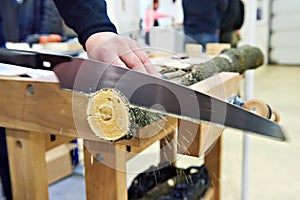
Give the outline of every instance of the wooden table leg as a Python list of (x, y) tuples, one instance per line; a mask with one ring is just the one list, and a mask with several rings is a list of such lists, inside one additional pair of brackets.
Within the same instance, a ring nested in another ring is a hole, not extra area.
[[(87, 200), (100, 199), (127, 200), (126, 169), (126, 154), (123, 152), (126, 151), (126, 146), (119, 146), (115, 148), (111, 145), (103, 143), (99, 143), (99, 148), (103, 149), (98, 153), (101, 161), (102, 158), (104, 162), (101, 162), (91, 155), (91, 152), (85, 146), (84, 149), (85, 179), (86, 185), (86, 194)], [(107, 166), (105, 163), (107, 160), (110, 162)], [(104, 153), (101, 152), (105, 149)]]
[(167, 135), (167, 136), (160, 140), (160, 162), (163, 163), (167, 162), (167, 163), (175, 165), (176, 164), (177, 146), (177, 137), (176, 130), (174, 130), (174, 131)]
[(47, 169), (45, 155), (46, 148), (45, 141), (45, 135), (40, 133), (36, 133), (18, 130), (6, 129), (7, 148), (8, 152), (10, 171), (12, 190), (13, 199), (16, 200), (44, 200), (48, 199), (48, 190)]
[(220, 200), (221, 198), (221, 169), (222, 149), (221, 151), (222, 146), (222, 142), (221, 135), (217, 140), (213, 147), (209, 150), (209, 152), (205, 157), (205, 165), (207, 169), (210, 176), (211, 182), (211, 186), (214, 190), (213, 200)]

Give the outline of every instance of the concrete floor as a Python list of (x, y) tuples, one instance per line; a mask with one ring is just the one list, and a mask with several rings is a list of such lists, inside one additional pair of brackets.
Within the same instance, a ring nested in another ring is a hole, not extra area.
[[(251, 164), (249, 173), (250, 179), (248, 194), (248, 199), (280, 200), (285, 199), (299, 199), (300, 193), (300, 161), (299, 157), (300, 153), (300, 133), (298, 136), (298, 130), (300, 130), (300, 121), (298, 115), (300, 108), (300, 104), (295, 103), (300, 99), (300, 67), (291, 67), (267, 66), (256, 69), (255, 76), (255, 92), (254, 97), (262, 100), (266, 102), (273, 108), (279, 111), (281, 115), (281, 120), (280, 124), (287, 130), (288, 142), (280, 142), (261, 137), (251, 136), (250, 141), (251, 151), (249, 159)], [(222, 180), (222, 200), (241, 200), (242, 161), (242, 148), (243, 136), (242, 132), (230, 129), (226, 129), (224, 133), (223, 141)], [(50, 199), (55, 200), (81, 200), (85, 199), (85, 189), (83, 176), (76, 174), (54, 184), (49, 187)]]
[[(286, 130), (288, 138), (288, 142), (280, 142), (269, 140), (265, 138), (254, 136), (250, 138), (251, 152), (250, 160), (251, 164), (249, 173), (250, 177), (249, 192), (248, 199), (261, 199), (268, 200), (291, 199), (299, 199), (300, 191), (299, 189), (300, 185), (300, 161), (299, 157), (300, 149), (300, 135), (297, 134), (300, 129), (300, 117), (297, 115), (300, 110), (300, 104), (296, 103), (300, 100), (300, 67), (290, 67), (268, 66), (257, 69), (255, 75), (255, 97), (267, 102), (270, 106), (279, 111), (281, 115), (281, 124)], [(222, 195), (223, 199), (228, 200), (237, 200), (241, 199), (241, 188), (242, 138), (242, 134), (233, 134), (231, 130), (226, 130), (224, 136), (223, 173), (222, 184), (223, 188)]]

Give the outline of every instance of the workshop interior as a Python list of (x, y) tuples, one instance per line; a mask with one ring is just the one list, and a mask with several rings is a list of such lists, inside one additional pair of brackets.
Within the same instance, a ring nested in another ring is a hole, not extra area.
[(300, 86), (300, 21), (300, 2), (291, 0), (88, 0), (0, 0), (0, 200), (193, 200), (267, 200), (298, 199), (300, 194), (300, 161), (297, 156), (300, 151), (300, 136), (296, 135), (300, 127), (298, 115), (300, 105), (295, 103), (300, 96), (298, 90)]

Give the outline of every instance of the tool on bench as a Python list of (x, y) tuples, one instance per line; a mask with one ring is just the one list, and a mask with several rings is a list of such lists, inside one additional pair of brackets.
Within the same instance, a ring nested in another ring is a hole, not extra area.
[(94, 93), (102, 89), (111, 88), (121, 92), (128, 100), (131, 104), (146, 108), (151, 110), (170, 114), (182, 118), (195, 121), (202, 120), (262, 135), (281, 140), (285, 140), (284, 132), (281, 126), (267, 119), (257, 115), (247, 110), (208, 95), (178, 84), (152, 76), (98, 61), (87, 59), (78, 58), (34, 52), (4, 49), (0, 49), (0, 62), (10, 64), (37, 69), (52, 70), (56, 75), (59, 80), (61, 88), (78, 91), (89, 94)]

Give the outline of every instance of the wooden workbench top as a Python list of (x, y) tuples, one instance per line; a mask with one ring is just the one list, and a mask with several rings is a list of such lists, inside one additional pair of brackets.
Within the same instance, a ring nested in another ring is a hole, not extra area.
[[(92, 140), (99, 140), (90, 129), (87, 123), (86, 116), (86, 106), (88, 98), (84, 95), (69, 91), (60, 89), (57, 79), (47, 79), (23, 77), (0, 76), (0, 83), (2, 87), (0, 91), (0, 126), (9, 128), (62, 135)], [(224, 99), (231, 95), (236, 93), (236, 86), (240, 80), (240, 75), (236, 73), (223, 72), (191, 86), (193, 89), (211, 94), (217, 97)], [(118, 143), (132, 146), (138, 146), (149, 142), (149, 138), (134, 138), (130, 140), (123, 140)], [(147, 132), (147, 127), (141, 131)], [(149, 130), (154, 130), (152, 129), (150, 125)], [(155, 138), (158, 136), (151, 136)]]

